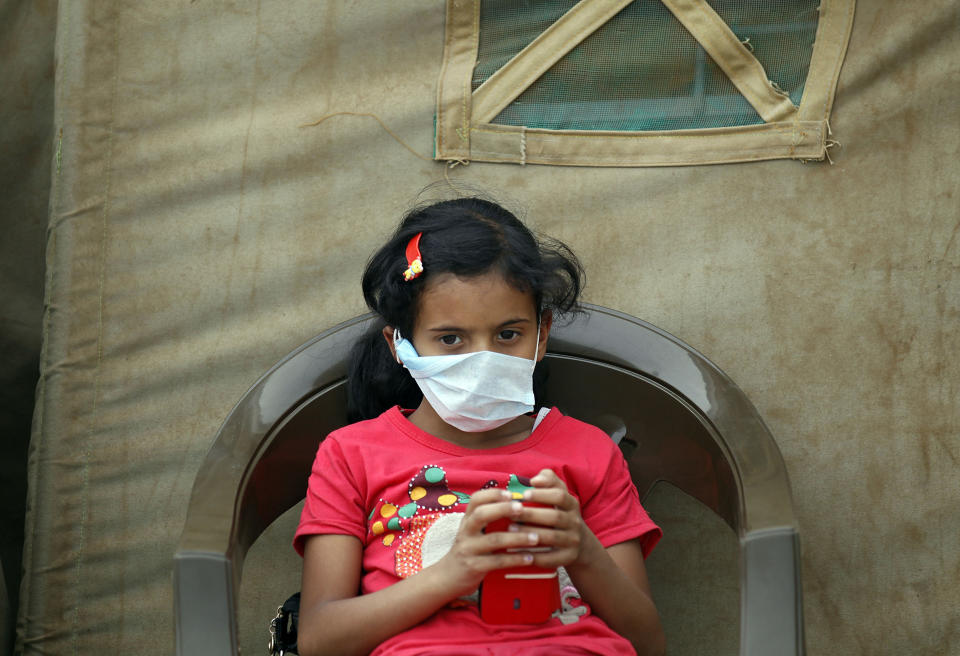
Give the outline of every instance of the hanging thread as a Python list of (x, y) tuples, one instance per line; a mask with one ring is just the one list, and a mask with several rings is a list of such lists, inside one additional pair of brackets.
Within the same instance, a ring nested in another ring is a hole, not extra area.
[(520, 162), (521, 166), (525, 166), (526, 162), (526, 126), (521, 126), (520, 140), (521, 160)]

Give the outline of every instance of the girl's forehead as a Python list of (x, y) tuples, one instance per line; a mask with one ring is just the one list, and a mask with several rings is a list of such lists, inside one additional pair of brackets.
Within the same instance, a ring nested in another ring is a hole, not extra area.
[(512, 319), (524, 319), (535, 320), (535, 300), (531, 292), (522, 290), (511, 284), (500, 273), (489, 273), (472, 277), (460, 277), (446, 273), (430, 278), (420, 295), (416, 320), (419, 327), (471, 325), (489, 324), (496, 325)]

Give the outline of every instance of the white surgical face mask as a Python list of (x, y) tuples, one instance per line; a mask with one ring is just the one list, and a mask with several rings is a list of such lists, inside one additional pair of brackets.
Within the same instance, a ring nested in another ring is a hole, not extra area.
[[(418, 355), (412, 343), (394, 331), (394, 342), (398, 359), (414, 378), (430, 405), (445, 422), (465, 432), (480, 432), (494, 429), (533, 409), (534, 399), (532, 380), (537, 354), (533, 360), (489, 351), (480, 351), (462, 354), (427, 356)], [(537, 351), (539, 347), (539, 330), (538, 326)]]

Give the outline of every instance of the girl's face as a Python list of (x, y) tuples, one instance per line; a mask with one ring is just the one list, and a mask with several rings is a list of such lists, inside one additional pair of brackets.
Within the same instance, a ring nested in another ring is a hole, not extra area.
[(490, 273), (479, 276), (461, 279), (451, 274), (442, 274), (430, 280), (420, 296), (418, 310), (411, 340), (420, 356), (468, 353), (478, 351), (491, 351), (531, 359), (536, 355), (538, 361), (543, 358), (551, 321), (550, 312), (544, 313), (538, 336), (538, 326), (533, 295), (511, 286), (499, 273)]

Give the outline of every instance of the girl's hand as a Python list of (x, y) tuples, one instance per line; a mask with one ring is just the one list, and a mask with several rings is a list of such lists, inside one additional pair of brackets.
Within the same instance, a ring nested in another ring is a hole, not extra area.
[(529, 565), (534, 562), (532, 554), (520, 552), (507, 553), (502, 550), (537, 546), (541, 535), (533, 529), (484, 533), (484, 529), (489, 523), (502, 518), (510, 518), (515, 522), (519, 521), (526, 510), (520, 501), (512, 500), (512, 494), (504, 490), (491, 488), (477, 492), (472, 497), (450, 551), (434, 565), (426, 570), (434, 570), (433, 574), (443, 578), (454, 597), (470, 594), (476, 590), (487, 573), (494, 570)]
[(642, 547), (638, 538), (605, 547), (582, 519), (578, 500), (570, 494), (562, 480), (552, 470), (544, 469), (531, 479), (532, 489), (524, 492), (524, 500), (551, 506), (547, 508), (525, 508), (519, 520), (526, 523), (519, 528), (524, 532), (537, 531), (539, 545), (551, 547), (549, 551), (535, 554), (534, 563), (542, 567), (564, 566), (582, 597), (591, 607), (593, 613), (601, 618), (612, 628), (630, 641), (638, 655), (662, 655), (664, 651), (664, 634), (651, 595), (644, 564)]
[(531, 479), (532, 489), (524, 492), (524, 500), (550, 507), (545, 508), (524, 507), (515, 529), (520, 532), (535, 532), (538, 536), (538, 545), (551, 547), (550, 550), (534, 554), (534, 563), (538, 566), (548, 568), (573, 565), (587, 561), (591, 557), (587, 552), (592, 542), (586, 539), (585, 532), (589, 530), (583, 521), (578, 500), (570, 494), (564, 482), (551, 469), (544, 469)]

